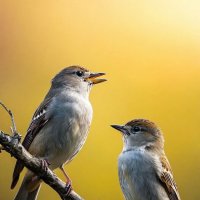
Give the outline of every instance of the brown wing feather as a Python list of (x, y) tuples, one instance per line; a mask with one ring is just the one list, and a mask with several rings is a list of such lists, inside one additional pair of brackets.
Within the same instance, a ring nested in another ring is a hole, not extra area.
[(165, 155), (164, 154), (161, 158), (161, 162), (162, 164), (163, 170), (159, 177), (160, 180), (167, 193), (170, 200), (180, 200), (180, 198), (175, 181), (173, 177), (169, 162), (168, 161)]
[[(47, 108), (50, 102), (50, 99), (45, 99), (44, 101), (38, 108), (34, 114), (31, 122), (27, 131), (27, 133), (22, 144), (25, 148), (27, 151), (35, 137), (39, 132), (46, 124), (49, 120), (50, 119), (46, 119), (45, 111)], [(11, 186), (11, 189), (13, 189), (16, 185), (19, 179), (20, 174), (24, 167), (24, 166), (18, 159), (17, 161), (14, 170), (13, 174), (13, 178)]]

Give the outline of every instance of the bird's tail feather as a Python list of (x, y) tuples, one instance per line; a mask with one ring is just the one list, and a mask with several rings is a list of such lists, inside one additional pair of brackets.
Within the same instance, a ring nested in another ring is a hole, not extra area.
[(37, 198), (37, 197), (41, 184), (38, 185), (37, 188), (30, 192), (27, 187), (27, 183), (26, 179), (24, 179), (18, 192), (15, 198), (13, 199), (16, 200), (36, 200)]

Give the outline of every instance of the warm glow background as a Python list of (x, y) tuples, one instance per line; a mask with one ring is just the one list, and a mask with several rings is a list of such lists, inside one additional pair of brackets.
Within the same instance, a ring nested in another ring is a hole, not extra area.
[[(91, 100), (94, 110), (94, 118), (88, 139), (83, 149), (73, 161), (66, 168), (73, 182), (74, 189), (87, 200), (122, 200), (123, 198), (118, 182), (117, 165), (117, 158), (122, 148), (121, 134), (108, 126), (114, 123), (122, 124), (133, 118), (147, 118), (156, 122), (163, 130), (166, 142), (165, 149), (171, 164), (180, 193), (183, 200), (200, 200), (200, 194), (200, 99), (200, 0), (194, 0), (143, 0), (139, 1), (133, 0), (112, 0), (92, 1), (86, 0), (82, 1), (76, 0), (0, 0), (0, 99), (13, 110), (16, 119), (18, 130), (24, 135), (33, 113), (36, 108), (42, 100), (50, 85), (51, 78), (64, 67), (73, 64), (80, 64), (94, 71), (102, 71), (107, 73), (108, 82), (94, 87), (91, 94)], [(9, 190), (15, 160), (4, 152), (0, 156), (0, 200), (11, 200), (17, 191)], [(58, 195), (44, 183), (39, 195), (39, 200), (46, 199), (59, 199)], [(0, 108), (0, 128), (8, 132), (10, 124), (8, 115)], [(59, 176), (63, 178), (62, 174), (58, 172)]]

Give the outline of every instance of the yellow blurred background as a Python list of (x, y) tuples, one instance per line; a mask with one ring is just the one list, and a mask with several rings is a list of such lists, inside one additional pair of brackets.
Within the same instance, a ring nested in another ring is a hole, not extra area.
[[(117, 164), (117, 158), (122, 148), (121, 134), (108, 126), (114, 123), (121, 124), (135, 118), (147, 118), (157, 123), (164, 132), (165, 140), (165, 150), (172, 166), (182, 199), (189, 200), (200, 200), (200, 194), (200, 98), (200, 0), (139, 0), (104, 0), (100, 1), (78, 0), (0, 0), (0, 99), (14, 112), (18, 129), (24, 136), (33, 113), (43, 98), (49, 88), (51, 78), (64, 67), (74, 64), (82, 65), (93, 71), (100, 71), (108, 73), (106, 77), (109, 81), (94, 87), (91, 94), (91, 100), (94, 111), (94, 115), (92, 125), (87, 142), (80, 153), (69, 165), (65, 167), (73, 182), (74, 189), (87, 200), (122, 200), (123, 196), (118, 183)], [(11, 200), (18, 190), (10, 191), (10, 186), (15, 160), (5, 153), (0, 153), (0, 200)], [(59, 199), (58, 195), (44, 183), (38, 199)], [(9, 131), (10, 121), (8, 115), (0, 108), (0, 130)], [(64, 179), (63, 175), (57, 171), (58, 175)]]

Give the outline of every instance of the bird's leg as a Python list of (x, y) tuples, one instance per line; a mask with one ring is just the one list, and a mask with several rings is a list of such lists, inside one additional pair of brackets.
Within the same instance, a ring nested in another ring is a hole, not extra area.
[(70, 183), (69, 182), (71, 183), (71, 180), (65, 171), (62, 165), (60, 168), (66, 178), (66, 183)]
[(60, 166), (60, 168), (66, 178), (66, 195), (69, 195), (72, 189), (72, 181), (71, 180), (65, 171), (63, 167), (64, 166)]

